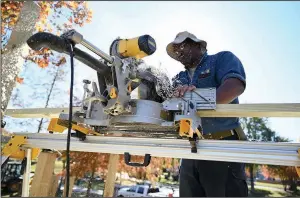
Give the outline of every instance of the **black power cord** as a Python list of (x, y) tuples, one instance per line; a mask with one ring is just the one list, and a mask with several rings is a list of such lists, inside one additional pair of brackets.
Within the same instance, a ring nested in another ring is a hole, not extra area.
[(71, 69), (71, 73), (70, 92), (69, 107), (69, 111), (68, 130), (67, 140), (66, 159), (66, 197), (69, 197), (69, 186), (70, 179), (69, 181), (70, 171), (70, 143), (71, 135), (72, 121), (72, 117), (73, 97), (73, 93), (74, 75), (74, 65), (73, 58), (74, 56), (73, 51), (73, 47), (71, 43), (70, 46), (70, 55)]
[[(69, 109), (68, 132), (67, 138), (66, 161), (66, 196), (69, 197), (69, 186), (70, 164), (70, 141), (71, 137), (72, 119), (73, 95), (74, 73), (74, 66), (73, 59), (74, 55), (76, 52), (74, 52), (74, 48), (75, 44), (70, 40), (66, 37), (62, 36), (63, 37), (59, 37), (50, 33), (44, 32), (39, 32), (31, 36), (27, 41), (27, 43), (31, 49), (36, 50), (40, 50), (45, 47), (53, 50), (60, 53), (67, 52), (69, 52), (70, 56), (71, 66), (71, 75), (70, 92)], [(88, 65), (90, 65), (94, 63), (96, 59), (91, 62), (87, 61)], [(83, 53), (81, 55), (85, 57), (91, 57)], [(79, 51), (77, 48), (77, 53), (82, 51)], [(3, 129), (3, 127), (4, 123), (1, 123)], [(79, 59), (83, 61), (84, 58)], [(76, 47), (75, 50), (76, 51)]]

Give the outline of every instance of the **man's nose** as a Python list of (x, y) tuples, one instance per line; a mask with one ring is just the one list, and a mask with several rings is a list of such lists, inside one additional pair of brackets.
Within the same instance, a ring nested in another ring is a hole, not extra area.
[(175, 52), (178, 58), (181, 58), (179, 57), (183, 56), (183, 52), (179, 51), (177, 51)]

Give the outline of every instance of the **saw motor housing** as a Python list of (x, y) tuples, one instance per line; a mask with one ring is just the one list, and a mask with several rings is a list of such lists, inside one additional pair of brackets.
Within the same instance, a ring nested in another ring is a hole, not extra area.
[(112, 42), (111, 46), (110, 47), (110, 55), (113, 56), (117, 56), (122, 59), (127, 58), (133, 57), (139, 59), (140, 59), (153, 54), (156, 50), (156, 43), (154, 39), (149, 35), (145, 35), (130, 39), (122, 39), (118, 38)]

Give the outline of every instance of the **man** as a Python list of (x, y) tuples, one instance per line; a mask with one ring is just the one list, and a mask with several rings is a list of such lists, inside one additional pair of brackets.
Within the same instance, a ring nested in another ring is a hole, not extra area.
[[(213, 55), (208, 55), (206, 50), (207, 44), (205, 41), (199, 39), (194, 35), (186, 31), (178, 33), (174, 41), (167, 46), (167, 52), (169, 56), (183, 64), (186, 70), (181, 72), (174, 77), (174, 85), (177, 89), (177, 96), (182, 97), (186, 91), (190, 91), (196, 88), (216, 87), (217, 92), (216, 97), (217, 104), (225, 104), (230, 103), (235, 104), (239, 103), (238, 98), (244, 91), (246, 86), (246, 78), (243, 66), (239, 59), (232, 53), (228, 51), (224, 51)], [(180, 196), (185, 197), (215, 196), (222, 197), (243, 197), (248, 196), (248, 190), (244, 168), (244, 164), (238, 163), (220, 162), (216, 161), (196, 160), (182, 159), (180, 170)], [(247, 140), (242, 130), (238, 118), (202, 118), (203, 135), (212, 139), (225, 140)], [(212, 136), (208, 136), (209, 132)]]

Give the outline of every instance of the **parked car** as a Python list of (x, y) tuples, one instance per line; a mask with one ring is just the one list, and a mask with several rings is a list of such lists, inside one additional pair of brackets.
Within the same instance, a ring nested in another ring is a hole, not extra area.
[[(87, 193), (88, 185), (90, 178), (88, 177), (84, 178), (81, 178), (75, 181), (75, 182), (72, 189), (72, 196), (76, 197), (81, 196), (85, 196)], [(99, 197), (103, 195), (103, 189), (99, 189), (102, 188), (99, 186), (104, 184), (103, 179), (99, 177), (94, 177), (96, 178), (93, 178), (91, 187), (90, 192), (90, 196), (93, 197)], [(60, 190), (60, 194), (57, 195), (60, 196), (61, 196), (63, 192), (64, 189), (64, 185), (61, 185)]]
[(161, 192), (159, 188), (152, 188), (148, 185), (137, 185), (127, 188), (122, 188), (118, 191), (117, 196), (120, 197), (167, 197), (171, 194), (173, 194), (173, 191), (171, 190), (165, 191), (167, 190), (162, 191)]

